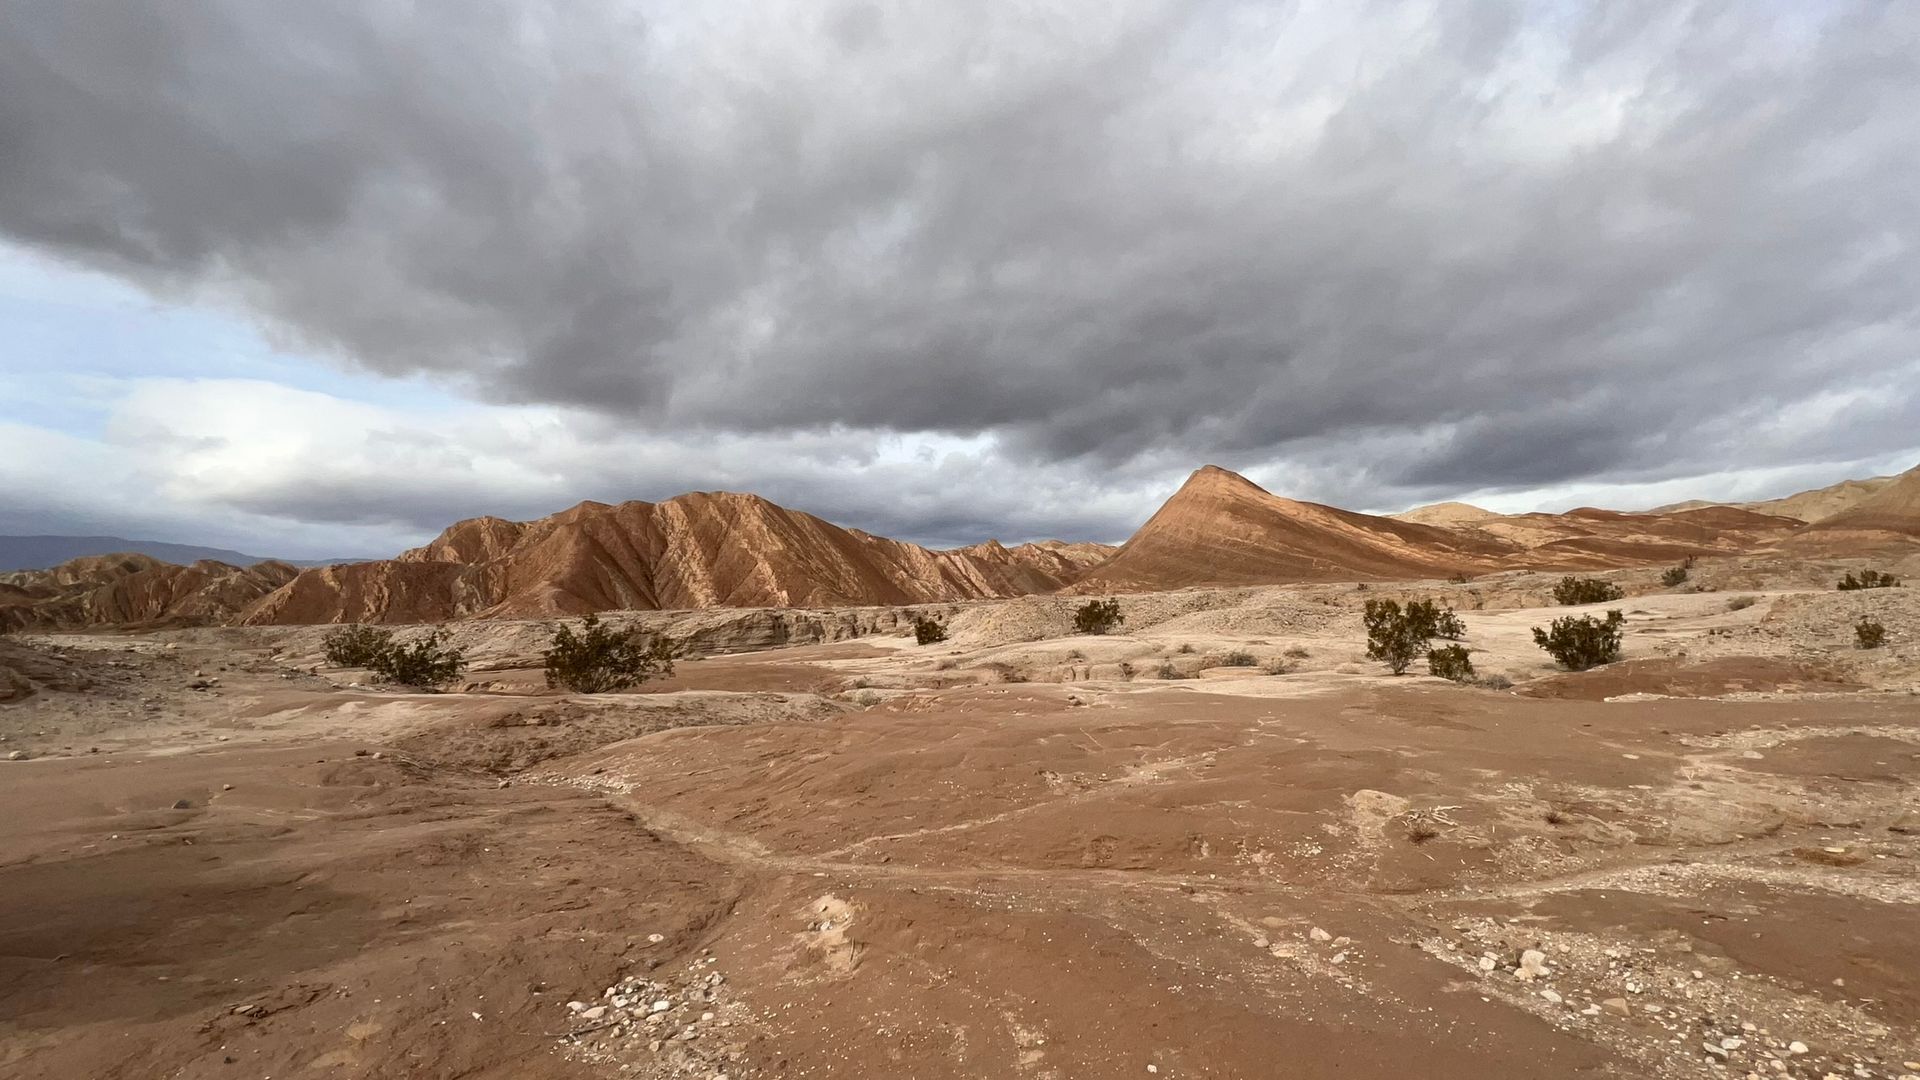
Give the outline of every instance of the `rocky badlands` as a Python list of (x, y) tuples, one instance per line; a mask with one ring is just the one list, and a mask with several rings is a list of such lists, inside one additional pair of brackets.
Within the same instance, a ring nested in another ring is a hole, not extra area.
[[(1389, 519), (1288, 500), (1209, 468), (1120, 548), (1054, 543), (928, 551), (733, 494), (579, 508), (533, 523), (480, 518), (392, 561), (309, 569), (103, 558), (0, 579), (0, 1074), (10, 1078), (1083, 1078), (1920, 1077), (1920, 588), (1835, 590), (1841, 575), (1871, 569), (1920, 582), (1920, 472), (1782, 505), (1502, 516), (1456, 504)], [(590, 613), (680, 644), (674, 674), (615, 694), (549, 689), (540, 660), (556, 627)], [(1361, 609), (1381, 598), (1451, 605), (1482, 682), (1459, 684), (1368, 660)], [(469, 666), (443, 693), (393, 686), (326, 660), (321, 639), (340, 621), (387, 623), (403, 640), (442, 623)], [(1532, 627), (1610, 608), (1626, 618), (1620, 661), (1570, 673), (1534, 646)], [(1593, 607), (1555, 607), (1550, 590), (1568, 572), (1611, 581), (1625, 596)], [(1076, 607), (1111, 595), (1126, 620), (1109, 635), (1076, 634)], [(941, 620), (947, 640), (916, 644), (914, 617)], [(1884, 625), (1884, 644), (1858, 648), (1862, 617)]]

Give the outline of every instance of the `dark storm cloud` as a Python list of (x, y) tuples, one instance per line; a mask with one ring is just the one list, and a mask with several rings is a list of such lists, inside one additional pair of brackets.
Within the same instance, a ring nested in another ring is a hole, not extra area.
[[(801, 431), (995, 433), (1008, 461), (1091, 478), (1124, 463), (1336, 461), (1355, 505), (1382, 495), (1693, 473), (1911, 446), (1920, 418), (1909, 390), (1856, 413), (1843, 438), (1814, 425), (1788, 439), (1746, 440), (1756, 417), (1849, 385), (1911, 386), (1920, 354), (1919, 7), (1911, 4), (1354, 4), (1319, 13), (1272, 3), (1087, 3), (1005, 9), (963, 4), (247, 3), (65, 4), (0, 2), (0, 229), (10, 238), (173, 294), (234, 304), (297, 340), (377, 372), (441, 374), (493, 402), (580, 405), (660, 429), (773, 434)], [(961, 493), (927, 512), (958, 530), (986, 517), (982, 480), (962, 478)]]

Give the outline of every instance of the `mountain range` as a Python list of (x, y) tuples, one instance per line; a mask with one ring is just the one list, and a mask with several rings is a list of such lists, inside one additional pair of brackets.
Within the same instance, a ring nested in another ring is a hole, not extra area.
[(270, 561), (284, 561), (296, 566), (326, 565), (330, 560), (278, 560), (220, 548), (108, 536), (32, 535), (28, 536), (0, 536), (0, 572), (51, 568), (75, 559), (92, 556), (135, 554), (174, 564), (185, 565), (204, 560), (210, 560), (236, 566), (247, 566)]
[[(1773, 554), (1815, 557), (1913, 550), (1920, 541), (1920, 469), (1756, 505), (1690, 504), (1637, 514), (1583, 507), (1563, 513), (1500, 514), (1453, 502), (1384, 517), (1280, 497), (1228, 470), (1201, 467), (1124, 545), (1048, 542), (936, 550), (847, 528), (747, 493), (695, 492), (658, 502), (588, 503), (530, 522), (483, 516), (453, 524), (428, 544), (385, 560), (301, 568), (272, 560), (244, 567), (213, 559), (178, 565), (137, 554), (85, 557), (48, 570), (0, 574), (0, 628), (107, 625), (381, 623), (564, 616), (604, 610), (898, 605), (1055, 593), (1084, 594), (1311, 581), (1428, 579), (1509, 569), (1585, 570), (1671, 563), (1690, 556)], [(1818, 515), (1817, 521), (1778, 512), (1787, 506)]]

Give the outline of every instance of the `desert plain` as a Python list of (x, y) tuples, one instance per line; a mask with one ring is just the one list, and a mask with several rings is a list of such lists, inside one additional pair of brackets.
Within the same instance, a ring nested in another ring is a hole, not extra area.
[[(447, 693), (389, 687), (324, 661), (321, 625), (16, 631), (0, 647), (27, 693), (1, 707), (0, 1074), (27, 1078), (614, 1077), (1901, 1077), (1920, 1072), (1920, 603), (1911, 588), (1835, 592), (1831, 581), (1857, 559), (1701, 558), (1684, 588), (1662, 587), (1657, 567), (1607, 570), (1628, 620), (1622, 661), (1582, 673), (1559, 670), (1529, 636), (1554, 616), (1551, 572), (1507, 571), (1457, 581), (1331, 582), (1118, 594), (1125, 623), (1106, 636), (1074, 634), (1075, 596), (1035, 596), (926, 605), (624, 612), (605, 617), (682, 643), (675, 673), (619, 694), (574, 694), (545, 686), (540, 660), (557, 618), (449, 623), (471, 666)], [(1360, 606), (1371, 597), (1432, 598), (1457, 610), (1484, 686), (1387, 671), (1367, 658)], [(1887, 646), (1857, 649), (1852, 627), (1867, 613), (1887, 626)], [(916, 645), (909, 622), (920, 613), (945, 621), (948, 641)]]

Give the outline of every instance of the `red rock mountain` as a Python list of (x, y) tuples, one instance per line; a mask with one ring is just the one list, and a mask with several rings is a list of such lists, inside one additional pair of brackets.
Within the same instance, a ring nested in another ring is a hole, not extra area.
[(454, 524), (433, 541), (393, 560), (307, 569), (242, 615), (247, 623), (412, 622), (468, 617), (535, 617), (617, 609), (680, 609), (725, 606), (813, 607), (912, 603), (1013, 596), (1055, 591), (1111, 553), (1104, 545), (1032, 544), (1011, 548), (992, 542), (945, 552), (849, 530), (746, 493), (691, 493), (661, 502), (587, 503), (533, 522), (484, 517)]
[(100, 625), (151, 627), (224, 623), (234, 619), (241, 611), (294, 578), (300, 571), (287, 563), (268, 561), (244, 568), (204, 559), (189, 566), (169, 564), (141, 554), (81, 557), (47, 570), (23, 571), (0, 575), (0, 628), (69, 629)]
[(393, 559), (301, 570), (276, 562), (244, 569), (210, 561), (180, 568), (137, 555), (80, 559), (53, 570), (0, 575), (0, 626), (67, 628), (105, 624), (423, 622), (462, 618), (539, 617), (615, 609), (684, 609), (729, 606), (818, 607), (925, 603), (1061, 592), (1102, 593), (1220, 585), (1427, 578), (1516, 568), (1576, 570), (1671, 563), (1687, 556), (1776, 552), (1825, 556), (1910, 548), (1920, 540), (1920, 468), (1875, 486), (1868, 496), (1819, 523), (1734, 506), (1706, 504), (1665, 512), (1631, 513), (1585, 508), (1558, 514), (1501, 515), (1455, 505), (1390, 519), (1276, 496), (1234, 473), (1210, 466), (1198, 470), (1122, 547), (1048, 542), (1006, 547), (994, 541), (942, 552), (837, 526), (746, 493), (692, 493), (661, 502), (587, 503), (530, 523), (485, 516), (456, 523), (431, 542)]
[(1433, 577), (1492, 568), (1523, 550), (1516, 545), (1471, 532), (1373, 516), (1276, 496), (1241, 476), (1213, 465), (1201, 468), (1108, 560), (1073, 585), (1074, 593), (1138, 591), (1200, 585), (1232, 585), (1282, 582)]

